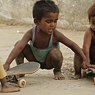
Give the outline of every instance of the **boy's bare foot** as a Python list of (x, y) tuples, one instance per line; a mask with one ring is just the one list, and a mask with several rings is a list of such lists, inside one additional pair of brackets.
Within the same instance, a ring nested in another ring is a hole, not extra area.
[(20, 91), (20, 88), (19, 87), (9, 86), (5, 86), (7, 87), (2, 87), (1, 89), (1, 93), (9, 93), (16, 92)]
[(54, 79), (57, 80), (64, 80), (65, 78), (60, 71), (59, 72), (55, 72), (54, 75)]

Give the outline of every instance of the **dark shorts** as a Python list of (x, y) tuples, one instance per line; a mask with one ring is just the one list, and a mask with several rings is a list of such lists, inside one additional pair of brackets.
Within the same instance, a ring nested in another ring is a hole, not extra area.
[(90, 65), (91, 64), (95, 65), (95, 62), (94, 61), (90, 61)]
[(40, 68), (42, 69), (46, 69), (46, 64), (42, 63), (40, 63)]

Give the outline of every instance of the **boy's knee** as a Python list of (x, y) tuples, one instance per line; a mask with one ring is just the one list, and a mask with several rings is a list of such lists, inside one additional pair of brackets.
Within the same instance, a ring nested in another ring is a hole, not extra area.
[(55, 48), (56, 49), (52, 49), (50, 53), (52, 59), (56, 61), (57, 62), (61, 61), (62, 60), (63, 60), (62, 54), (60, 50)]
[(77, 54), (75, 54), (74, 57), (74, 61), (77, 62), (82, 62), (82, 58)]
[[(77, 61), (75, 60), (82, 61), (82, 59), (79, 55), (75, 53), (74, 56), (74, 60)], [(82, 50), (83, 52), (83, 49)]]

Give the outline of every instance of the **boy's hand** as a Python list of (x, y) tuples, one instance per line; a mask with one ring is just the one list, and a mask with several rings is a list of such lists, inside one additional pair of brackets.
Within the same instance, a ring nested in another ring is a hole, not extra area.
[(83, 61), (82, 67), (83, 69), (87, 69), (88, 67), (85, 61)]
[(95, 65), (89, 64), (86, 66), (89, 68), (94, 68), (95, 70)]

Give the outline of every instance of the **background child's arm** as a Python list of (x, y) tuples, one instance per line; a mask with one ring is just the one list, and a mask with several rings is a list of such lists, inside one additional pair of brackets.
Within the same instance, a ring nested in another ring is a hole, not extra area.
[(86, 62), (87, 67), (91, 66), (90, 61), (89, 54), (89, 50), (91, 42), (91, 31), (89, 30), (88, 29), (85, 33), (84, 38), (83, 47), (83, 51), (87, 59), (87, 64)]

